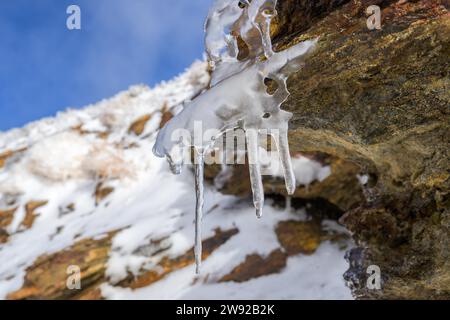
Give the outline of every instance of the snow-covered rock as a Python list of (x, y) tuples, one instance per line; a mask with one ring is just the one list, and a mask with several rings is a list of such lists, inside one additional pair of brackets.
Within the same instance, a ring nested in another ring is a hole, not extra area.
[[(169, 299), (186, 298), (195, 299), (284, 298), (326, 298), (351, 299), (350, 291), (345, 287), (342, 275), (346, 268), (342, 246), (350, 244), (346, 237), (335, 236), (345, 234), (334, 222), (325, 220), (317, 223), (310, 237), (300, 237), (297, 246), (314, 246), (310, 252), (291, 254), (283, 245), (277, 227), (281, 222), (308, 223), (304, 210), (288, 210), (269, 204), (263, 219), (255, 220), (251, 200), (221, 194), (212, 186), (206, 186), (203, 242), (205, 251), (201, 275), (194, 274), (192, 246), (194, 242), (193, 212), (195, 207), (194, 181), (191, 170), (184, 170), (181, 177), (172, 175), (164, 159), (155, 158), (151, 151), (158, 131), (170, 112), (177, 113), (182, 102), (192, 98), (207, 86), (209, 78), (205, 62), (196, 62), (184, 73), (175, 79), (151, 89), (144, 86), (136, 86), (111, 98), (79, 110), (69, 110), (0, 135), (0, 298), (76, 298)], [(323, 174), (323, 167), (304, 159), (295, 164), (300, 179), (310, 180)], [(69, 289), (66, 284), (78, 266), (81, 273), (81, 289)], [(258, 269), (252, 261), (265, 261), (270, 268)], [(237, 273), (236, 266), (245, 266), (246, 275)], [(139, 121), (139, 131), (131, 128)]]

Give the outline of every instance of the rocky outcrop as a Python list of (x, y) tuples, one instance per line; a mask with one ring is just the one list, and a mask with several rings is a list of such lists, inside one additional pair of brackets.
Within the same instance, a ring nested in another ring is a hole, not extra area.
[(285, 253), (278, 248), (270, 253), (267, 257), (262, 257), (257, 254), (248, 255), (244, 261), (233, 269), (230, 273), (222, 277), (219, 282), (235, 281), (233, 282), (243, 282), (266, 275), (277, 273), (281, 271), (286, 265), (287, 257)]
[(0, 154), (0, 169), (4, 167), (5, 164), (7, 159), (13, 155), (13, 152), (11, 151), (6, 151)]
[[(361, 171), (370, 175), (366, 201), (360, 201), (356, 208), (347, 211), (341, 221), (352, 231), (360, 246), (364, 247), (359, 260), (364, 266), (377, 265), (381, 268), (382, 290), (370, 290), (365, 287), (366, 269), (362, 269), (347, 280), (358, 278), (353, 284), (355, 296), (364, 298), (450, 298), (450, 261), (449, 256), (450, 213), (448, 196), (449, 184), (449, 128), (450, 82), (448, 78), (450, 46), (450, 22), (447, 2), (435, 0), (409, 1), (323, 1), (289, 1), (280, 1), (278, 24), (274, 25), (273, 35), (279, 49), (299, 41), (320, 36), (318, 51), (309, 59), (305, 68), (290, 78), (288, 82), (291, 95), (283, 107), (294, 114), (290, 129), (290, 147), (293, 152), (321, 152), (358, 165)], [(382, 30), (367, 30), (365, 9), (370, 5), (379, 5), (382, 10)]]
[(7, 242), (8, 238), (9, 238), (9, 234), (6, 229), (11, 223), (12, 222), (14, 217), (14, 213), (16, 212), (17, 208), (11, 208), (13, 209), (4, 210), (0, 210), (0, 244)]
[(142, 134), (144, 132), (145, 126), (152, 116), (151, 114), (145, 114), (134, 121), (130, 126), (128, 132), (131, 133), (131, 132), (138, 136)]
[[(317, 200), (324, 200), (341, 212), (354, 208), (359, 204), (365, 201), (365, 194), (367, 190), (362, 186), (358, 178), (358, 174), (361, 173), (361, 169), (357, 164), (324, 154), (316, 153), (296, 153), (295, 156), (304, 156), (320, 162), (324, 166), (330, 166), (330, 175), (322, 181), (314, 181), (308, 185), (299, 185), (292, 197), (295, 200), (308, 200), (302, 203), (311, 203)], [(221, 183), (215, 185), (223, 193), (237, 195), (241, 197), (249, 197), (251, 194), (251, 187), (249, 177), (247, 164), (243, 165), (234, 165), (229, 168), (225, 178), (220, 176), (220, 167), (215, 165), (206, 167), (205, 172), (206, 177), (211, 181), (215, 180), (219, 178)], [(263, 182), (266, 194), (271, 195), (276, 195), (287, 196), (284, 179), (271, 176), (263, 176)]]
[[(299, 186), (293, 198), (312, 201), (325, 200), (321, 203), (337, 207), (344, 215), (340, 221), (351, 231), (360, 247), (347, 255), (352, 266), (345, 276), (357, 298), (450, 298), (450, 262), (449, 255), (450, 215), (449, 194), (450, 100), (449, 60), (450, 52), (450, 22), (447, 1), (433, 0), (406, 1), (372, 0), (327, 0), (323, 1), (285, 0), (278, 3), (278, 16), (272, 25), (272, 37), (278, 51), (304, 40), (320, 37), (318, 49), (307, 61), (304, 69), (289, 78), (288, 87), (291, 95), (282, 107), (294, 114), (290, 124), (289, 138), (291, 153), (315, 157), (321, 162), (331, 167), (331, 175), (321, 183), (317, 181), (308, 186)], [(247, 196), (251, 193), (246, 168), (236, 165), (227, 182), (220, 184), (223, 193)], [(382, 290), (369, 290), (365, 284), (368, 276), (366, 272), (368, 265), (377, 265), (381, 268)], [(371, 4), (381, 7), (381, 30), (368, 30), (366, 10)], [(285, 195), (283, 180), (265, 178), (264, 185), (266, 194)], [(214, 177), (218, 172), (218, 168), (207, 168), (207, 176)], [(367, 182), (362, 186), (356, 175), (367, 175)]]
[(281, 245), (285, 250), (288, 255), (295, 255), (300, 253), (307, 254), (313, 254), (320, 244), (321, 241), (320, 236), (320, 224), (315, 221), (284, 221), (279, 223), (275, 231), (276, 231), (278, 239)]
[(41, 207), (46, 205), (48, 201), (29, 201), (25, 206), (25, 217), (21, 224), (24, 228), (28, 229), (32, 227), (34, 222), (36, 218), (39, 214), (36, 210)]

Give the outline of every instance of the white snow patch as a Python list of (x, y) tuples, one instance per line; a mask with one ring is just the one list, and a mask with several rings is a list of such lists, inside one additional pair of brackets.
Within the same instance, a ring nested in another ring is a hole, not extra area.
[(363, 186), (367, 184), (369, 180), (369, 176), (367, 175), (358, 175), (360, 174), (357, 175), (358, 181), (359, 181), (362, 186), (363, 184)]

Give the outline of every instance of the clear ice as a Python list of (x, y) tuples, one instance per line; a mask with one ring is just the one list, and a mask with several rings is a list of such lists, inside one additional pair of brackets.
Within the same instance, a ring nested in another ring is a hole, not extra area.
[(201, 261), (202, 253), (202, 243), (201, 224), (203, 212), (204, 192), (203, 176), (204, 166), (204, 155), (203, 150), (195, 150), (195, 155), (196, 157), (194, 165), (195, 169), (195, 178), (196, 200), (195, 228), (195, 237), (194, 252), (196, 267), (196, 273), (198, 274), (200, 270)]
[[(296, 184), (288, 144), (288, 122), (293, 114), (280, 109), (281, 104), (289, 97), (286, 82), (290, 74), (299, 70), (307, 57), (314, 49), (317, 39), (305, 41), (279, 52), (273, 52), (270, 34), (271, 19), (276, 15), (276, 0), (217, 0), (210, 10), (205, 25), (205, 46), (211, 73), (210, 87), (193, 100), (185, 103), (183, 110), (166, 124), (158, 134), (153, 150), (155, 156), (166, 157), (174, 173), (179, 173), (183, 163), (184, 153), (193, 147), (195, 155), (196, 212), (195, 219), (195, 248), (196, 272), (199, 273), (202, 253), (201, 244), (201, 226), (203, 202), (203, 179), (204, 155), (213, 145), (216, 137), (194, 136), (194, 129), (201, 123), (203, 133), (212, 128), (221, 135), (230, 130), (237, 128), (245, 129), (251, 184), (257, 217), (261, 218), (264, 201), (264, 194), (258, 152), (258, 137), (261, 131), (270, 133), (275, 141), (283, 170), (288, 194), (294, 194)], [(265, 82), (269, 78), (277, 84), (277, 90), (272, 94), (268, 94)], [(187, 146), (184, 137), (177, 137), (177, 129), (186, 129), (190, 134)], [(238, 40), (246, 44), (247, 50), (239, 51)]]

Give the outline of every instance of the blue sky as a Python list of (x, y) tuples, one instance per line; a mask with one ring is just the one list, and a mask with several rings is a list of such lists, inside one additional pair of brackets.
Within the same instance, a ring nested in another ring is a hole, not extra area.
[[(0, 0), (0, 131), (22, 126), (28, 122), (52, 115), (67, 108), (78, 108), (111, 96), (133, 84), (143, 83), (151, 86), (163, 80), (168, 80), (184, 70), (196, 59), (202, 58), (203, 50), (203, 23), (212, 0), (22, 0)], [(66, 25), (67, 15), (66, 10), (70, 4), (77, 4), (81, 9), (81, 30), (67, 30)]]

